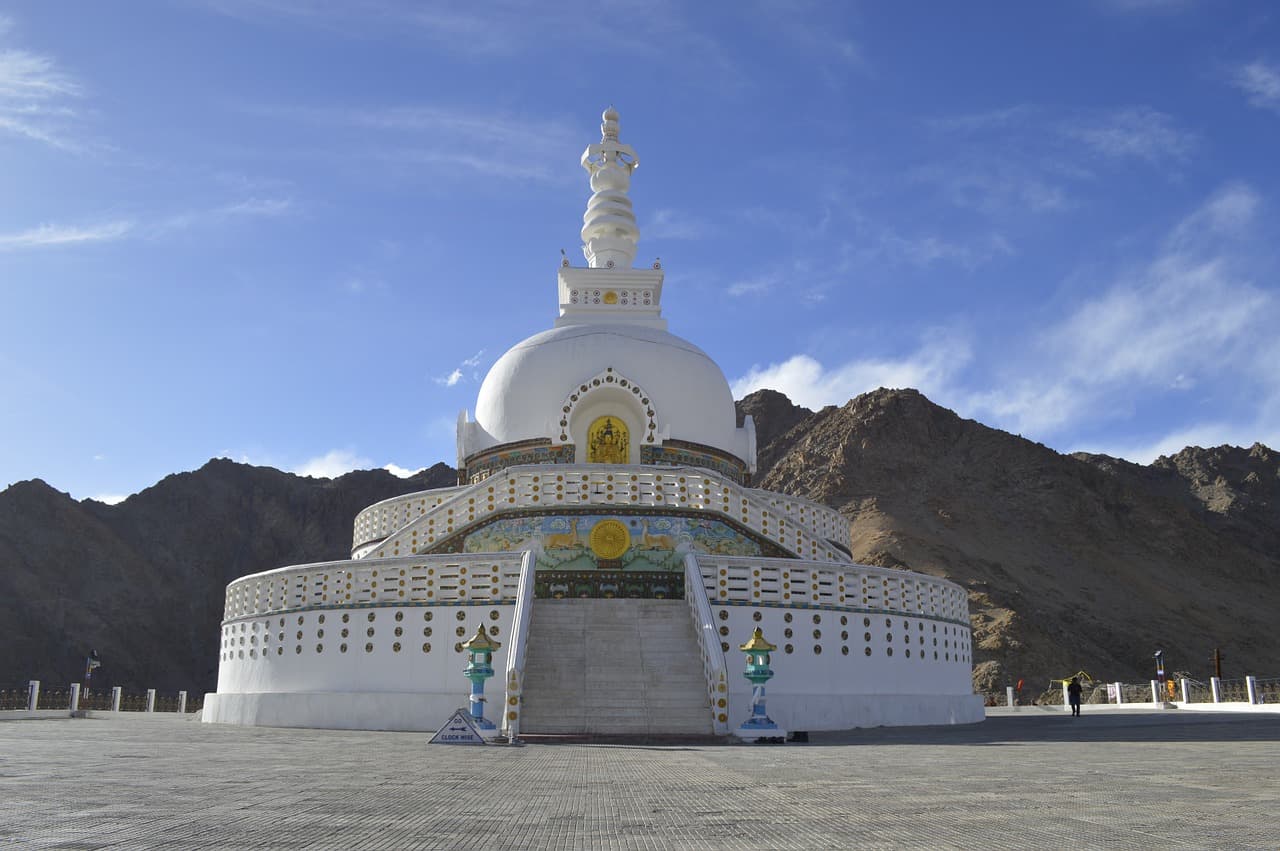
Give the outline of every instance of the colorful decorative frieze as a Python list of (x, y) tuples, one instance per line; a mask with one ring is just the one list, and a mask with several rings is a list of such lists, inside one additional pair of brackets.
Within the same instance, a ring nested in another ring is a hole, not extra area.
[(690, 466), (699, 467), (715, 471), (739, 484), (745, 483), (747, 479), (747, 466), (741, 460), (700, 444), (672, 439), (665, 442), (660, 446), (642, 445), (640, 449), (641, 453), (641, 463), (647, 465)]
[(466, 460), (461, 478), (470, 483), (476, 483), (495, 473), (512, 466), (531, 464), (572, 464), (575, 459), (575, 448), (573, 444), (551, 445), (550, 439), (542, 438), (503, 445), (476, 455)]
[(481, 553), (516, 552), (534, 545), (538, 569), (586, 570), (595, 569), (682, 571), (684, 554), (690, 552), (729, 556), (791, 557), (777, 545), (757, 537), (735, 523), (692, 511), (682, 512), (669, 510), (603, 513), (558, 513), (551, 515), (526, 511), (510, 514), (448, 538), (432, 549), (432, 553)]

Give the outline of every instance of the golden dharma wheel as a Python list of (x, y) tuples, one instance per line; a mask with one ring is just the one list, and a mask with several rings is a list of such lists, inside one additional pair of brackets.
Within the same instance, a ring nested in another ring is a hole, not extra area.
[(630, 533), (625, 524), (617, 520), (611, 519), (605, 519), (595, 524), (589, 535), (589, 545), (594, 554), (601, 559), (611, 560), (619, 558), (629, 549), (631, 542)]

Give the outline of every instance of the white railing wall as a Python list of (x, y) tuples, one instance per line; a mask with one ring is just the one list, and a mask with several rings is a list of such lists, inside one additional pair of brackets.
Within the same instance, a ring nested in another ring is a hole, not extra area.
[(946, 580), (889, 568), (852, 564), (817, 564), (789, 559), (714, 556), (698, 553), (696, 557), (710, 604), (722, 603), (795, 606), (802, 605), (882, 611), (943, 619), (968, 625), (968, 603), (965, 589)]
[(462, 603), (479, 605), (511, 601), (516, 597), (523, 552), (418, 557), (414, 556), (366, 561), (337, 561), (287, 567), (243, 577), (227, 585), (224, 620), (331, 606)]
[[(786, 510), (766, 503), (756, 489), (746, 488), (703, 468), (626, 465), (524, 465), (513, 467), (466, 488), (455, 489), (452, 495), (400, 528), (364, 555), (382, 558), (408, 555), (429, 549), (439, 541), (485, 517), (508, 510), (551, 509), (558, 507), (630, 507), (692, 509), (718, 514), (737, 523), (805, 559), (848, 564), (849, 557), (827, 542), (827, 537), (790, 516), (790, 511), (800, 512), (799, 502), (789, 501)], [(840, 522), (826, 516), (838, 514), (815, 504), (803, 506), (807, 516), (828, 518), (818, 523), (829, 531)]]
[(522, 556), (506, 670), (506, 697), (502, 726), (507, 736), (513, 740), (518, 737), (519, 731), (525, 664), (533, 609), (536, 563), (536, 555), (531, 551), (525, 551)]
[(727, 702), (728, 698), (727, 667), (720, 644), (701, 571), (695, 555), (687, 554), (685, 558), (685, 596), (688, 603), (702, 659), (708, 696), (713, 719), (713, 730), (716, 735), (728, 735)]
[(810, 529), (824, 538), (838, 542), (847, 548), (851, 547), (851, 529), (849, 521), (834, 510), (814, 501), (777, 492), (760, 489), (750, 489), (756, 498)]
[(378, 502), (360, 511), (355, 518), (353, 532), (353, 550), (367, 543), (380, 540), (465, 489), (469, 486), (455, 486), (405, 494)]

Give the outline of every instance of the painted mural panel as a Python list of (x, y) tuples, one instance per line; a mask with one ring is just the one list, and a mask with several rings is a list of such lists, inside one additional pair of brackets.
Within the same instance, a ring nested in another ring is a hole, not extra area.
[(682, 570), (685, 552), (698, 552), (725, 555), (758, 556), (764, 554), (758, 542), (722, 521), (703, 517), (600, 514), (583, 514), (566, 516), (521, 516), (501, 518), (466, 535), (461, 550), (468, 553), (514, 551), (524, 549), (535, 541), (538, 569), (576, 570), (602, 568), (643, 571)]

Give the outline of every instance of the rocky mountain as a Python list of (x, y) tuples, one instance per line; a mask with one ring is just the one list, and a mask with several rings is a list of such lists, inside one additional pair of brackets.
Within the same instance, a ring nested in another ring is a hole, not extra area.
[(30, 678), (61, 686), (81, 679), (86, 652), (96, 648), (104, 665), (94, 677), (96, 684), (197, 692), (210, 689), (216, 682), (216, 636), (223, 609), (225, 584), (242, 575), (288, 564), (347, 558), (351, 543), (351, 523), (357, 511), (374, 502), (406, 492), (456, 484), (455, 472), (443, 463), (403, 480), (383, 470), (353, 472), (334, 480), (308, 478), (219, 459), (194, 472), (172, 475), (117, 505), (75, 500), (38, 480), (21, 482), (0, 493), (0, 624), (5, 624), (5, 640), (0, 643), (0, 688), (22, 685)]
[[(879, 390), (813, 413), (766, 389), (741, 400), (738, 413), (756, 421), (760, 463), (757, 485), (821, 500), (841, 511), (851, 522), (857, 561), (944, 576), (968, 589), (975, 636), (975, 686), (993, 692), (1023, 677), (1036, 693), (1052, 678), (1084, 670), (1102, 680), (1146, 681), (1152, 674), (1152, 653), (1163, 648), (1169, 668), (1207, 677), (1213, 648), (1222, 648), (1225, 676), (1280, 674), (1280, 634), (1273, 628), (1280, 598), (1280, 455), (1266, 447), (1189, 449), (1145, 467), (1105, 456), (1067, 455), (956, 415), (911, 390)], [(194, 472), (174, 475), (115, 506), (75, 500), (39, 481), (21, 482), (0, 493), (0, 623), (8, 628), (0, 649), (0, 689), (34, 678), (61, 685), (81, 678), (84, 653), (95, 647), (104, 661), (98, 683), (201, 692), (215, 685), (216, 639), (226, 583), (245, 574), (288, 564), (346, 558), (355, 512), (390, 495), (454, 484), (455, 472), (442, 463), (408, 480), (380, 470), (351, 473), (334, 480), (306, 478), (217, 459)]]
[[(1280, 600), (1280, 457), (1266, 447), (1201, 449), (1193, 447), (1145, 467), (1105, 456), (1062, 455), (1044, 446), (961, 418), (911, 390), (881, 390), (800, 417), (767, 391), (750, 395), (739, 406), (756, 417), (759, 432), (777, 435), (761, 447), (760, 486), (807, 496), (837, 508), (851, 521), (857, 562), (907, 568), (951, 579), (968, 589), (975, 636), (975, 686), (981, 691), (998, 691), (1022, 677), (1037, 692), (1052, 678), (1084, 670), (1102, 680), (1144, 681), (1153, 677), (1153, 652), (1163, 648), (1168, 668), (1207, 677), (1213, 648), (1223, 648), (1225, 677), (1280, 670), (1280, 639), (1273, 627)], [(771, 429), (766, 420), (777, 410), (784, 426)]]

